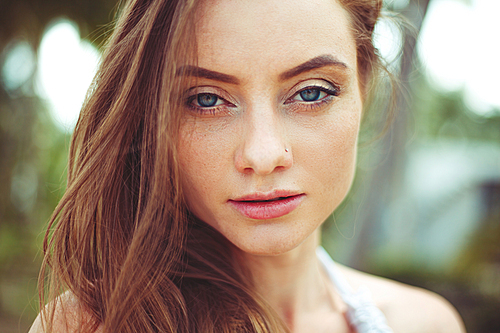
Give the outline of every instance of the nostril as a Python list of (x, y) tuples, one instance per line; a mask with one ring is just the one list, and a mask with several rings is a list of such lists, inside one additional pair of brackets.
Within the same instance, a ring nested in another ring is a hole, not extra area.
[(235, 165), (237, 170), (243, 174), (254, 173), (260, 175), (267, 175), (272, 173), (275, 171), (282, 171), (290, 168), (293, 162), (292, 159), (291, 149), (282, 144), (267, 145), (265, 146), (252, 145), (249, 141), (244, 146), (240, 148), (235, 157)]
[(246, 113), (249, 117), (242, 135), (241, 145), (237, 149), (235, 157), (235, 166), (239, 172), (247, 174), (250, 172), (261, 175), (266, 175), (271, 173), (276, 170), (283, 170), (288, 168), (291, 164), (292, 155), (291, 148), (287, 143), (287, 132), (281, 119), (275, 117), (275, 113), (270, 116), (268, 108), (261, 112), (252, 112)]

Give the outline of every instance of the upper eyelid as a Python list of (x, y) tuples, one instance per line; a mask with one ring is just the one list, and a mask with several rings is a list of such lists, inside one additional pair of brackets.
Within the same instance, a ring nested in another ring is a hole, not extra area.
[(310, 87), (326, 88), (327, 89), (336, 90), (340, 92), (342, 90), (340, 85), (325, 79), (307, 79), (309, 80), (304, 80), (294, 85), (295, 86), (291, 89), (292, 93), (290, 94), (294, 95), (301, 91)]
[(317, 82), (313, 82), (306, 84), (302, 84), (303, 82), (307, 82), (312, 80), (305, 80), (296, 84), (291, 90), (291, 94), (290, 92), (284, 100), (285, 104), (289, 101), (302, 91), (307, 89), (310, 88), (315, 88), (319, 89), (323, 91), (328, 90), (333, 90), (337, 92), (336, 96), (340, 95), (341, 91), (341, 89), (338, 85), (323, 79), (317, 79), (317, 81), (323, 81), (324, 83), (325, 84), (321, 84)]
[[(235, 104), (234, 100), (228, 93), (221, 89), (213, 87), (214, 86), (196, 86), (191, 88), (190, 88), (186, 91), (185, 96), (185, 100), (190, 100), (195, 99), (197, 95), (202, 94), (211, 94), (215, 95), (219, 98), (230, 104)], [(203, 89), (204, 90), (196, 91), (199, 89)]]
[(206, 85), (208, 86), (195, 86), (190, 88), (186, 91), (186, 95), (192, 96), (194, 95), (206, 93), (207, 94), (213, 94), (219, 96), (229, 95), (225, 90), (212, 86)]

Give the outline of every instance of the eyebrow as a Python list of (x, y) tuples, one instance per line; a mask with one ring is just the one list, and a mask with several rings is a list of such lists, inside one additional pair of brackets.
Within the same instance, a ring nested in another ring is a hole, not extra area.
[(231, 84), (236, 84), (236, 85), (240, 83), (239, 79), (234, 76), (214, 71), (199, 67), (190, 65), (186, 66), (181, 66), (176, 72), (176, 76), (190, 76), (209, 79)]
[(305, 72), (324, 67), (329, 66), (335, 66), (347, 69), (349, 68), (345, 63), (341, 61), (329, 54), (318, 56), (307, 61), (293, 68), (282, 73), (279, 77), (280, 81), (285, 81), (292, 78)]
[[(346, 69), (350, 68), (345, 63), (330, 55), (326, 54), (311, 59), (299, 65), (280, 74), (278, 79), (281, 81), (285, 81), (296, 76), (308, 71), (328, 66), (337, 66)], [(240, 80), (234, 76), (196, 66), (188, 65), (179, 68), (176, 72), (176, 76), (192, 76), (200, 78), (204, 78), (218, 81), (231, 84), (239, 84)]]

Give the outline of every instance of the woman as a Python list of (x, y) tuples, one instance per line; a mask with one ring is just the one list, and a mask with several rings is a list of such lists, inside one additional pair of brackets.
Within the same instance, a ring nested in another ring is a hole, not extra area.
[(126, 6), (107, 47), (100, 70), (84, 106), (71, 145), (68, 188), (54, 215), (46, 243), (46, 264), (52, 268), (50, 293), (44, 315), (44, 326), (39, 318), (30, 332), (260, 332), (463, 332), (462, 323), (454, 310), (436, 295), (335, 265), (319, 246), (320, 226), (346, 196), (354, 175), (357, 139), (362, 110), (380, 65), (370, 38), (381, 8), (381, 0), (311, 0), (307, 1), (251, 0), (156, 1), (134, 0)]

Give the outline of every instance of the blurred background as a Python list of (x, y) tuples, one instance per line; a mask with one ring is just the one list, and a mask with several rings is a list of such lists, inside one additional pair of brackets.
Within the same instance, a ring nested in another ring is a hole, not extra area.
[[(376, 28), (377, 46), (400, 82), (400, 93), (397, 100), (397, 113), (385, 135), (378, 139), (380, 125), (387, 117), (382, 108), (370, 110), (363, 126), (357, 175), (350, 195), (324, 225), (323, 244), (336, 260), (362, 270), (435, 291), (449, 299), (461, 314), (470, 333), (500, 332), (500, 154), (500, 29), (496, 17), (500, 9), (499, 0), (388, 0), (385, 4), (393, 13)], [(36, 284), (45, 225), (65, 188), (65, 173), (68, 145), (78, 112), (99, 60), (101, 46), (109, 35), (118, 0), (0, 0), (0, 333), (26, 332), (38, 312)], [(404, 17), (414, 28), (397, 27), (398, 17)]]

